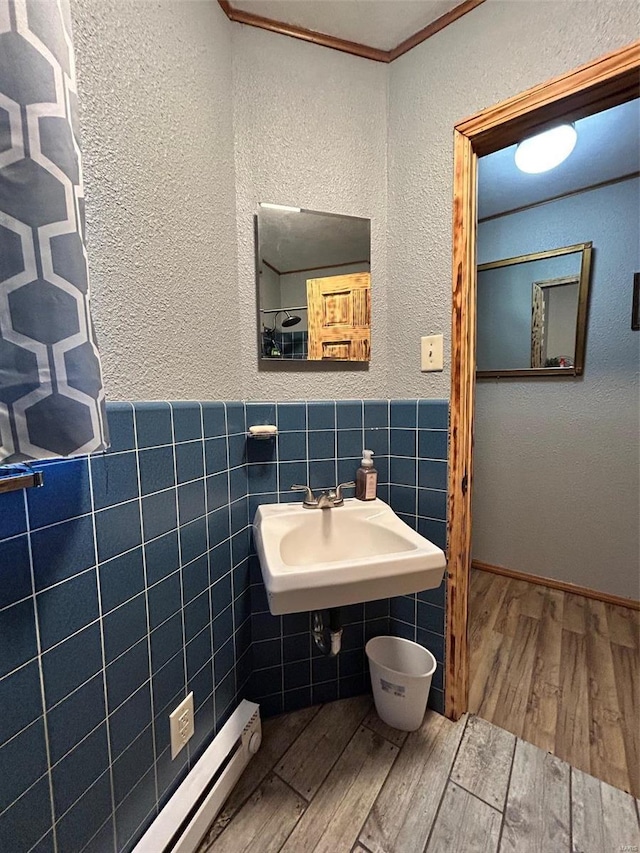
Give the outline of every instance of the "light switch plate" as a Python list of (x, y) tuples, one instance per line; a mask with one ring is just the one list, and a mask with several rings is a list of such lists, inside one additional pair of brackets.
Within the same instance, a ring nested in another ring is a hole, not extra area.
[(194, 720), (193, 693), (190, 693), (170, 715), (171, 756), (173, 760), (183, 748), (194, 733)]
[(443, 335), (438, 335), (425, 336), (421, 338), (421, 372), (443, 371)]

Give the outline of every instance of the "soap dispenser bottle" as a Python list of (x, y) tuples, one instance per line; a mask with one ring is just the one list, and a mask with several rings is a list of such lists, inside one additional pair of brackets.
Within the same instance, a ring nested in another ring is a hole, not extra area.
[(356, 473), (356, 498), (365, 501), (376, 499), (377, 481), (378, 474), (376, 470), (373, 466), (373, 451), (364, 448), (361, 464)]

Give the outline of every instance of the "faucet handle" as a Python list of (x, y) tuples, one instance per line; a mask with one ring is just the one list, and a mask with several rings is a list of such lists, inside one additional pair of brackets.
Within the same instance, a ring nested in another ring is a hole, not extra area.
[(308, 507), (312, 506), (316, 507), (318, 502), (311, 488), (307, 485), (293, 484), (290, 488), (290, 490), (295, 491), (305, 491), (305, 496), (303, 500), (303, 505)]
[(357, 484), (353, 481), (348, 481), (350, 482), (345, 482), (338, 485), (335, 492), (337, 501), (342, 501), (343, 497), (342, 490), (345, 488), (354, 488)]

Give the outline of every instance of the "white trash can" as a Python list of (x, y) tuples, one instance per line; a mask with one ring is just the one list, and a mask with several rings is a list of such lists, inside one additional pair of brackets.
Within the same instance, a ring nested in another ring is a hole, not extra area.
[(387, 636), (379, 636), (368, 641), (365, 648), (369, 661), (374, 700), (378, 715), (386, 723), (394, 728), (406, 731), (413, 731), (419, 728), (424, 717), (433, 674), (437, 665), (435, 658), (427, 649), (416, 643), (405, 639)]

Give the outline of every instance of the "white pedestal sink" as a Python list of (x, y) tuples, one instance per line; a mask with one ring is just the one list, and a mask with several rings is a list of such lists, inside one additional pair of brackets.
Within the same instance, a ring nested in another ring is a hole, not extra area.
[(302, 504), (268, 504), (258, 506), (253, 523), (254, 539), (261, 566), (271, 612), (276, 615), (317, 610), (390, 597), (438, 587), (441, 583), (446, 563), (445, 552), (406, 525), (386, 503), (378, 499), (366, 502), (352, 498), (344, 501), (344, 505), (325, 510), (303, 508)]

